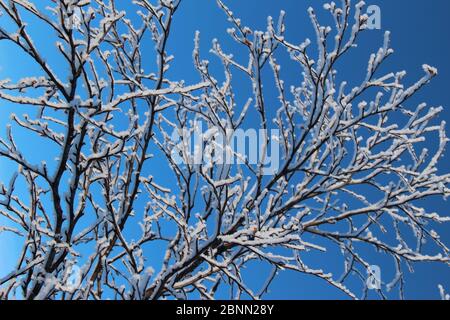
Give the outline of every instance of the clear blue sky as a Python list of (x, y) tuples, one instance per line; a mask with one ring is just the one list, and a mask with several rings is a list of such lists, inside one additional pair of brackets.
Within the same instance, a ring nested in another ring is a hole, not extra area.
[[(423, 73), (421, 66), (425, 63), (435, 66), (439, 69), (439, 76), (417, 96), (409, 102), (413, 105), (425, 101), (432, 105), (446, 107), (442, 117), (450, 121), (450, 20), (448, 16), (450, 12), (450, 1), (446, 0), (420, 1), (406, 0), (367, 0), (366, 4), (376, 4), (380, 6), (382, 18), (382, 30), (367, 31), (360, 41), (360, 49), (355, 49), (339, 73), (350, 80), (359, 79), (363, 76), (368, 55), (382, 44), (384, 30), (392, 31), (392, 46), (396, 51), (385, 66), (392, 71), (407, 70), (410, 82), (418, 79)], [(213, 61), (213, 57), (207, 55), (212, 38), (218, 38), (230, 52), (234, 49), (225, 31), (228, 25), (225, 16), (218, 8), (213, 0), (185, 0), (176, 17), (169, 49), (175, 56), (172, 72), (173, 77), (185, 79), (187, 83), (199, 81), (192, 65), (193, 38), (196, 30), (200, 30), (203, 56)], [(246, 0), (244, 1), (225, 1), (237, 15), (241, 17), (244, 23), (254, 28), (264, 29), (266, 25), (266, 17), (270, 15), (277, 17), (281, 8), (287, 12), (287, 37), (298, 44), (307, 37), (314, 38), (306, 9), (310, 6), (314, 6), (318, 12), (325, 1), (299, 0)], [(342, 294), (319, 280), (288, 272), (282, 272), (267, 298), (303, 298), (307, 299), (320, 298), (345, 298)], [(430, 264), (416, 264), (414, 274), (408, 275), (406, 287), (406, 297), (415, 299), (438, 298), (437, 284), (441, 283), (450, 290), (450, 269), (442, 265)], [(5, 44), (0, 43), (0, 78), (8, 78), (16, 79), (29, 74), (39, 74), (39, 70), (32, 66), (31, 62)], [(6, 234), (0, 234), (0, 278), (14, 263), (16, 242), (13, 237)], [(55, 49), (48, 45), (46, 33), (35, 29), (36, 43), (42, 43), (42, 47), (56, 70), (63, 72), (53, 53)], [(48, 156), (47, 147), (30, 143), (29, 136), (20, 136), (21, 143), (28, 143), (27, 151), (36, 161)], [(422, 204), (428, 208), (432, 208), (444, 215), (450, 215), (448, 204), (439, 199), (431, 199)], [(0, 101), (0, 135), (4, 136), (4, 127), (8, 120), (12, 107)], [(5, 183), (14, 167), (2, 160), (0, 164), (0, 179)], [(264, 271), (255, 266), (252, 270), (250, 277), (257, 283)], [(446, 243), (450, 243), (450, 230), (448, 224), (440, 229)], [(449, 150), (441, 163), (442, 170), (449, 171)], [(289, 70), (286, 75), (288, 81), (296, 81), (296, 71)], [(382, 272), (389, 280), (392, 276), (393, 268), (386, 267)], [(19, 114), (26, 112), (14, 110)]]

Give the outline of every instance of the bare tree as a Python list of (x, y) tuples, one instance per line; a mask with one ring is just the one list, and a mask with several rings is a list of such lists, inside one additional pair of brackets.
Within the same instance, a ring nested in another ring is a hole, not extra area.
[[(15, 84), (8, 80), (0, 81), (0, 99), (34, 108), (34, 116), (11, 114), (15, 129), (20, 127), (51, 142), (60, 154), (55, 164), (35, 164), (19, 149), (10, 126), (1, 142), (0, 156), (16, 163), (18, 168), (8, 185), (1, 185), (1, 215), (9, 221), (0, 232), (13, 232), (24, 242), (15, 269), (0, 281), (0, 298), (53, 299), (158, 299), (170, 297), (185, 299), (196, 296), (211, 300), (226, 288), (232, 298), (263, 298), (279, 271), (291, 270), (320, 278), (355, 299), (358, 293), (345, 284), (355, 279), (362, 283), (364, 298), (368, 291), (366, 272), (374, 262), (366, 249), (373, 249), (391, 257), (397, 271), (393, 280), (377, 289), (381, 297), (396, 286), (403, 297), (404, 269), (421, 260), (449, 264), (449, 250), (431, 226), (450, 220), (422, 207), (417, 201), (432, 196), (450, 196), (450, 174), (438, 172), (437, 165), (447, 143), (444, 124), (432, 124), (443, 108), (429, 108), (424, 103), (412, 110), (405, 103), (437, 74), (437, 69), (424, 64), (424, 76), (408, 88), (403, 82), (406, 72), (380, 74), (380, 66), (392, 53), (387, 32), (382, 47), (371, 56), (360, 84), (350, 89), (337, 76), (338, 61), (356, 46), (356, 39), (366, 28), (367, 16), (363, 14), (363, 2), (352, 8), (349, 0), (343, 0), (341, 8), (332, 3), (323, 6), (334, 17), (335, 27), (322, 26), (312, 8), (308, 11), (317, 37), (317, 49), (307, 40), (298, 46), (285, 39), (284, 12), (276, 25), (270, 17), (265, 32), (248, 29), (221, 0), (217, 0), (232, 25), (228, 32), (249, 59), (243, 62), (224, 51), (216, 40), (211, 50), (223, 65), (224, 79), (222, 83), (200, 56), (199, 34), (195, 35), (194, 65), (200, 76), (199, 82), (185, 86), (184, 81), (168, 79), (167, 74), (172, 57), (166, 50), (173, 20), (181, 0), (134, 0), (137, 16), (118, 10), (115, 0), (54, 0), (45, 9), (27, 0), (0, 0), (3, 16), (15, 30), (0, 29), (0, 40), (12, 42), (39, 66), (43, 76), (22, 79)], [(32, 41), (24, 13), (58, 35), (57, 52), (65, 61), (69, 80), (60, 79)], [(261, 140), (257, 157), (248, 157), (230, 147), (237, 131), (250, 128), (249, 119), (257, 119)], [(276, 57), (285, 49), (302, 71), (298, 84), (286, 89)], [(243, 269), (254, 261), (272, 267), (260, 289), (248, 285)], [(265, 168), (273, 141), (281, 147), (279, 167), (269, 175)], [(253, 90), (244, 106), (237, 100), (246, 91), (235, 87), (234, 76), (245, 77)], [(339, 249), (342, 275), (332, 275), (329, 252)], [(194, 147), (202, 151), (192, 153), (191, 137), (202, 126), (209, 130)], [(156, 64), (150, 66), (142, 45), (153, 41)], [(165, 186), (154, 177), (161, 169), (176, 182)], [(266, 101), (269, 89), (278, 91), (278, 107)], [(429, 152), (422, 144), (438, 135), (437, 149)], [(139, 225), (142, 234), (129, 236), (125, 228)], [(222, 152), (240, 161), (230, 163), (217, 156)], [(152, 255), (157, 251), (166, 250), (160, 262)]]

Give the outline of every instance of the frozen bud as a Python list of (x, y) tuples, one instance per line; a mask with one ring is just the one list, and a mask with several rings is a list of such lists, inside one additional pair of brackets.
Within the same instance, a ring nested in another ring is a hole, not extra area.
[(437, 68), (431, 66), (427, 64), (425, 64), (422, 66), (424, 71), (430, 75), (432, 76), (436, 76), (438, 73), (438, 72)]

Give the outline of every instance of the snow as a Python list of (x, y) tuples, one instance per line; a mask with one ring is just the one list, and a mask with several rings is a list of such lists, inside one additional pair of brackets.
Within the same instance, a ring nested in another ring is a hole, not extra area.
[[(253, 30), (219, 0), (219, 4), (230, 22), (228, 32), (238, 52), (228, 53), (218, 38), (213, 40), (210, 61), (202, 58), (199, 31), (194, 37), (193, 66), (199, 74), (197, 82), (187, 82), (168, 71), (174, 57), (165, 47), (169, 24), (180, 1), (135, 1), (137, 15), (116, 10), (110, 3), (85, 1), (70, 4), (67, 10), (53, 2), (48, 19), (55, 22), (61, 15), (83, 13), (85, 22), (71, 34), (79, 55), (71, 62), (68, 31), (58, 24), (48, 26), (61, 34), (57, 48), (74, 67), (83, 71), (81, 77), (68, 69), (67, 84), (59, 79), (31, 41), (25, 44), (22, 33), (0, 30), (0, 37), (26, 50), (45, 76), (0, 81), (0, 99), (28, 109), (22, 116), (11, 114), (5, 137), (0, 140), (0, 156), (14, 162), (18, 170), (0, 190), (0, 213), (10, 224), (0, 225), (0, 233), (8, 232), (23, 241), (23, 257), (15, 270), (0, 280), (0, 294), (7, 294), (3, 287), (42, 285), (35, 298), (54, 298), (64, 291), (71, 298), (102, 299), (114, 294), (121, 298), (187, 298), (195, 291), (203, 297), (215, 298), (214, 286), (224, 279), (237, 288), (235, 296), (261, 297), (265, 291), (256, 295), (241, 272), (254, 260), (269, 265), (272, 271), (265, 280), (265, 290), (280, 270), (290, 270), (318, 277), (356, 300), (346, 278), (363, 281), (361, 274), (373, 263), (360, 248), (382, 251), (393, 259), (397, 270), (387, 289), (400, 287), (404, 279), (402, 266), (414, 262), (449, 263), (448, 249), (437, 225), (450, 222), (447, 213), (429, 212), (421, 199), (450, 196), (450, 174), (439, 170), (448, 141), (445, 122), (436, 122), (445, 109), (421, 104), (414, 109), (406, 102), (437, 75), (437, 69), (423, 64), (424, 76), (416, 81), (405, 81), (406, 72), (381, 72), (385, 60), (394, 52), (390, 45), (390, 33), (385, 31), (383, 45), (370, 55), (366, 68), (351, 70), (361, 81), (348, 87), (339, 59), (352, 53), (367, 18), (361, 1), (353, 9), (344, 1), (342, 7), (333, 2), (324, 5), (335, 25), (323, 25), (312, 7), (308, 11), (315, 37), (293, 45), (286, 34), (285, 12), (281, 12), (277, 23), (269, 16), (266, 31)], [(253, 162), (243, 150), (238, 164), (214, 162), (218, 132), (233, 132), (255, 123), (262, 128), (259, 153)], [(14, 137), (19, 128), (51, 142), (59, 153), (52, 163), (26, 156), (22, 145)], [(341, 251), (335, 262), (343, 265), (344, 275), (337, 279), (323, 258), (308, 266), (310, 254), (320, 257), (333, 252), (332, 244)], [(279, 170), (268, 174), (263, 170), (271, 142), (279, 143)], [(78, 264), (85, 280), (69, 291), (63, 273)], [(156, 71), (149, 72), (140, 47), (145, 42), (155, 48)], [(184, 134), (197, 132), (206, 127), (209, 134), (202, 137), (194, 157), (189, 153), (191, 145)], [(300, 68), (297, 80), (290, 84), (282, 77), (288, 68)], [(29, 1), (13, 1), (42, 18), (44, 13)], [(249, 90), (242, 89), (238, 77), (246, 78)], [(442, 299), (450, 298), (442, 286), (438, 286)], [(274, 91), (276, 100), (265, 99), (268, 91)], [(284, 49), (292, 61), (279, 58)], [(70, 95), (74, 79), (81, 84)], [(136, 233), (129, 232), (132, 225), (141, 226)], [(27, 285), (28, 270), (34, 279)], [(51, 273), (44, 265), (55, 264)], [(108, 286), (108, 293), (97, 290)], [(181, 153), (177, 160), (172, 155)]]

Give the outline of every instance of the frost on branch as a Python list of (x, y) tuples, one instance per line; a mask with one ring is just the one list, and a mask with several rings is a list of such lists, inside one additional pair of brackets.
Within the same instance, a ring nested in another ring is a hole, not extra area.
[[(449, 197), (450, 174), (437, 170), (448, 140), (444, 123), (436, 122), (442, 107), (410, 106), (409, 99), (438, 74), (434, 67), (423, 65), (424, 75), (406, 86), (404, 71), (382, 73), (380, 66), (393, 52), (387, 31), (382, 46), (369, 57), (366, 70), (361, 72), (359, 84), (352, 88), (338, 76), (338, 60), (350, 55), (358, 37), (366, 28), (362, 1), (353, 8), (348, 0), (324, 5), (335, 23), (334, 27), (322, 26), (313, 8), (307, 11), (317, 38), (296, 45), (285, 38), (284, 11), (276, 22), (270, 16), (266, 31), (250, 30), (221, 0), (217, 2), (230, 22), (228, 33), (248, 59), (236, 59), (214, 39), (211, 52), (223, 68), (223, 74), (215, 74), (200, 49), (200, 32), (195, 37), (193, 60), (200, 81), (186, 85), (182, 79), (169, 79), (167, 74), (173, 57), (166, 51), (173, 20), (182, 0), (132, 1), (139, 20), (119, 9), (118, 1), (56, 0), (46, 9), (27, 1), (0, 1), (0, 8), (15, 31), (0, 29), (0, 40), (12, 43), (33, 59), (43, 74), (14, 82), (8, 79), (0, 80), (0, 99), (30, 108), (29, 114), (11, 114), (11, 123), (0, 143), (0, 156), (16, 164), (18, 169), (11, 179), (0, 186), (0, 213), (8, 222), (0, 231), (14, 234), (23, 241), (15, 269), (0, 280), (0, 298), (55, 299), (137, 299), (188, 298), (196, 295), (208, 300), (227, 290), (232, 298), (264, 298), (280, 271), (289, 270), (317, 277), (352, 298), (367, 296), (366, 271), (377, 262), (370, 250), (389, 256), (396, 271), (391, 279), (384, 279), (379, 295), (395, 289), (403, 296), (405, 267), (411, 270), (416, 262), (449, 263), (449, 250), (433, 227), (450, 220), (422, 206), (419, 201), (432, 196)], [(249, 120), (257, 119), (262, 151), (269, 149), (274, 139), (281, 145), (278, 170), (269, 176), (263, 171), (268, 159), (263, 153), (252, 159), (241, 154), (232, 154), (240, 160), (230, 165), (214, 161), (218, 143), (216, 135), (248, 129)], [(59, 78), (32, 40), (24, 16), (32, 15), (34, 23), (44, 23), (58, 35), (57, 52), (65, 61), (66, 78)], [(49, 141), (60, 154), (53, 164), (33, 163), (13, 136), (21, 128)], [(215, 131), (197, 144), (206, 150), (193, 156), (188, 141), (175, 139), (173, 133), (194, 133), (201, 126)], [(288, 86), (278, 59), (285, 50), (302, 72), (294, 85)], [(243, 270), (254, 262), (271, 267), (261, 287), (251, 287)], [(153, 69), (148, 66), (149, 54), (143, 55), (143, 44), (152, 41)], [(248, 91), (234, 81), (234, 75), (247, 79)], [(161, 170), (176, 183), (157, 181)], [(276, 105), (267, 97), (269, 89), (278, 94)], [(160, 262), (153, 255), (164, 250)], [(274, 137), (271, 133), (275, 128), (280, 134)], [(441, 296), (448, 297), (441, 286)], [(339, 70), (344, 77), (348, 70)], [(335, 272), (338, 260), (340, 273)], [(362, 283), (362, 292), (355, 283)]]

